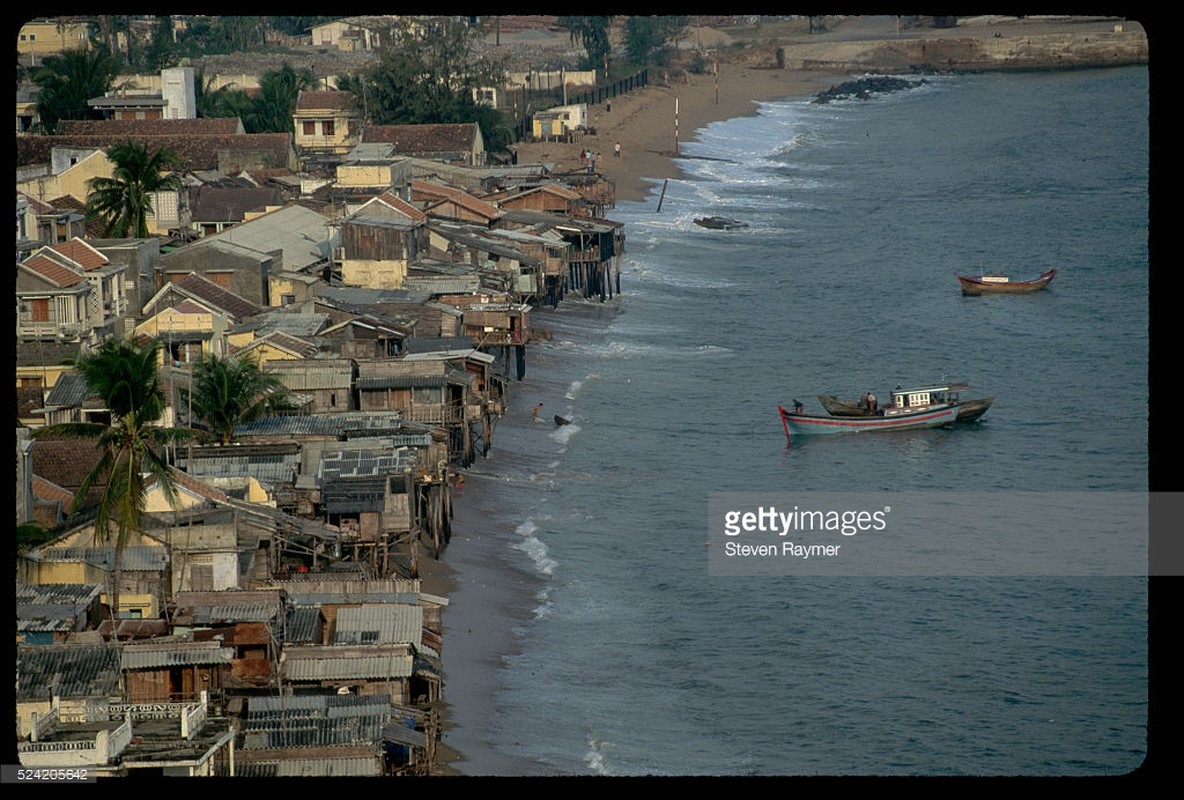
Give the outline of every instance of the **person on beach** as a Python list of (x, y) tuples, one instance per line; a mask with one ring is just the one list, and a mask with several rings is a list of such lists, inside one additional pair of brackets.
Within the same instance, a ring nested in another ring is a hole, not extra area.
[(619, 142), (614, 143), (614, 157), (620, 157), (621, 153), (621, 146)]
[(536, 421), (538, 420), (539, 411), (543, 407), (543, 403), (541, 402), (532, 407), (531, 411), (532, 419)]

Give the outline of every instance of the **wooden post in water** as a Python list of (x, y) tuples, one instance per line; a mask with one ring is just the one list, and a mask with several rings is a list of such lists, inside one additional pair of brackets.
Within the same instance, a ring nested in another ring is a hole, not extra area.
[(660, 213), (662, 206), (668, 183), (668, 179), (664, 179), (663, 187), (661, 192), (657, 209), (657, 212)]
[(678, 99), (676, 96), (675, 101), (674, 132), (674, 153), (675, 157), (679, 157), (679, 122)]

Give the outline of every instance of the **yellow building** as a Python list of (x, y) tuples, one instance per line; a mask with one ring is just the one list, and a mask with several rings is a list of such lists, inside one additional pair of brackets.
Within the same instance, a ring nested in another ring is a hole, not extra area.
[(18, 35), (17, 48), (18, 55), (31, 55), (36, 56), (54, 54), (69, 50), (86, 50), (90, 48), (89, 33), (89, 24), (83, 20), (56, 19), (40, 18), (24, 23), (21, 27)]

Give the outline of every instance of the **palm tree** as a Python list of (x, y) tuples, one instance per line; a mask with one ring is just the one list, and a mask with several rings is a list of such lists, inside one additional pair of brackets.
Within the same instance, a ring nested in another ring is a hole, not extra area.
[(176, 486), (168, 465), (155, 448), (188, 438), (190, 431), (155, 426), (165, 413), (165, 398), (158, 377), (159, 342), (153, 340), (143, 343), (112, 338), (81, 357), (75, 365), (93, 393), (103, 399), (110, 414), (110, 424), (82, 422), (55, 425), (36, 430), (33, 436), (70, 435), (95, 439), (103, 455), (83, 480), (70, 510), (71, 517), (81, 509), (92, 489), (105, 480), (94, 524), (95, 543), (114, 543), (113, 585), (110, 606), (112, 620), (118, 612), (123, 550), (133, 534), (140, 531), (145, 505), (145, 488), (151, 478), (156, 479), (171, 504), (176, 499)]
[(147, 238), (147, 218), (152, 209), (152, 192), (181, 188), (180, 179), (175, 175), (166, 175), (167, 170), (178, 167), (180, 161), (172, 151), (160, 149), (150, 154), (145, 146), (129, 140), (108, 149), (107, 156), (115, 165), (112, 177), (91, 179), (87, 205), (87, 220), (99, 220), (105, 227), (104, 236), (116, 238)]
[(274, 373), (266, 372), (255, 358), (211, 355), (204, 356), (195, 364), (193, 373), (194, 385), (192, 393), (182, 388), (182, 399), (191, 402), (192, 416), (198, 420), (224, 444), (231, 443), (236, 428), (240, 425), (276, 413), (295, 410), (286, 387)]
[(315, 77), (311, 70), (306, 68), (298, 72), (286, 62), (280, 69), (266, 73), (261, 77), (258, 95), (254, 100), (253, 112), (243, 123), (249, 133), (274, 132), (293, 132), (294, 126), (293, 115), (300, 92), (315, 85)]
[(87, 101), (104, 95), (110, 89), (118, 70), (117, 62), (106, 49), (97, 48), (89, 50), (68, 50), (45, 58), (42, 66), (33, 72), (32, 79), (41, 89), (38, 100), (38, 114), (42, 127), (52, 133), (61, 119), (88, 119), (95, 115)]

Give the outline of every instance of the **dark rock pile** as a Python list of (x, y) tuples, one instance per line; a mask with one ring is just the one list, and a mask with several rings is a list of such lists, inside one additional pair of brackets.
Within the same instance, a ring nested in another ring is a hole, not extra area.
[(895, 77), (883, 76), (872, 76), (842, 83), (832, 87), (818, 94), (812, 102), (822, 104), (841, 99), (856, 99), (865, 100), (870, 99), (872, 95), (909, 89), (926, 82), (924, 80), (916, 81)]

